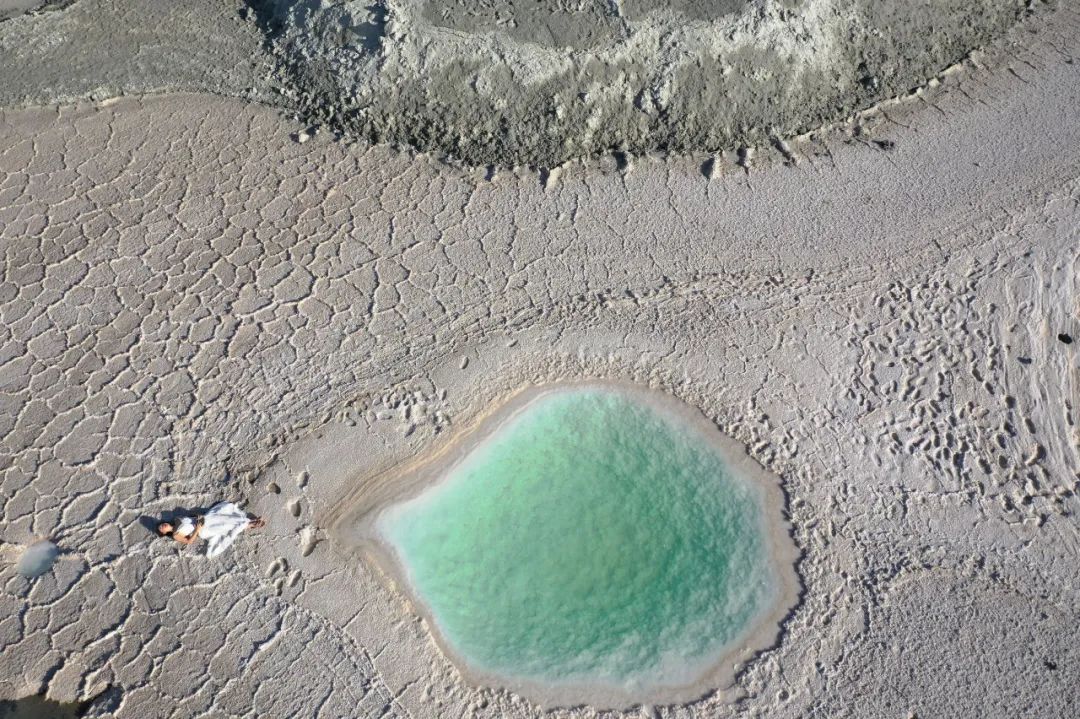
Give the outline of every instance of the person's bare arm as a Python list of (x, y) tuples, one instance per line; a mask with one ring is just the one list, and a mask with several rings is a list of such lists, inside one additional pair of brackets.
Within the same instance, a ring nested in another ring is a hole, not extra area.
[(184, 537), (174, 534), (174, 539), (184, 545), (189, 545), (195, 542), (199, 535), (203, 522), (201, 517), (197, 522), (194, 531), (188, 536)]

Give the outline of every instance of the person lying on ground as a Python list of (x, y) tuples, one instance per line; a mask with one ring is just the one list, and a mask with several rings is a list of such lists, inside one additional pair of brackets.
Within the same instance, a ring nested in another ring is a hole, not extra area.
[(160, 536), (169, 537), (182, 544), (189, 545), (202, 538), (208, 541), (207, 556), (211, 558), (218, 556), (222, 552), (246, 529), (256, 529), (265, 526), (265, 521), (259, 517), (250, 517), (232, 502), (218, 502), (204, 516), (196, 518), (188, 516), (179, 517), (174, 523), (164, 522), (159, 524), (157, 529)]

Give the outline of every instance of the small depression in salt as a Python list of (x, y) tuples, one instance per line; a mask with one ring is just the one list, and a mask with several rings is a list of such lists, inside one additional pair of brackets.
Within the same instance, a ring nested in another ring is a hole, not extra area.
[(780, 484), (693, 408), (660, 392), (614, 385), (559, 385), (525, 391), (420, 466), (406, 471), (393, 480), (408, 488), (366, 513), (363, 532), (430, 622), (441, 647), (477, 682), (510, 688), (546, 704), (587, 703), (616, 706), (642, 701), (686, 700), (731, 683), (734, 666), (775, 641), (780, 621), (796, 600), (795, 553), (783, 517)]

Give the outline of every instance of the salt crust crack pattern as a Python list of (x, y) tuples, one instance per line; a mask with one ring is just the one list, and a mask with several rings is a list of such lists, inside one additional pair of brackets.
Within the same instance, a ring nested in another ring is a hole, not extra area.
[[(465, 687), (416, 620), (364, 565), (353, 567), (333, 555), (317, 521), (334, 499), (298, 466), (268, 494), (263, 481), (291, 445), (329, 422), (352, 423), (382, 443), (385, 457), (418, 450), (487, 397), (456, 392), (429, 372), (497, 342), (506, 361), (502, 385), (567, 376), (620, 376), (674, 391), (697, 405), (785, 480), (804, 586), (803, 602), (785, 624), (783, 642), (740, 672), (733, 711), (738, 716), (835, 715), (862, 696), (864, 716), (961, 714), (1067, 716), (1075, 714), (1078, 534), (1078, 356), (1054, 337), (1080, 321), (1080, 186), (1075, 155), (1040, 158), (994, 146), (983, 150), (986, 171), (964, 164), (968, 182), (924, 212), (898, 198), (937, 191), (919, 170), (883, 200), (865, 186), (851, 203), (814, 215), (796, 206), (812, 175), (827, 198), (851, 197), (863, 164), (887, 161), (855, 142), (806, 156), (798, 167), (704, 178), (675, 161), (640, 166), (628, 174), (584, 174), (545, 188), (529, 177), (501, 175), (488, 183), (424, 160), (326, 142), (293, 145), (271, 112), (223, 100), (179, 98), (0, 114), (0, 460), (4, 549), (48, 535), (65, 550), (52, 573), (30, 583), (5, 565), (0, 581), (0, 694), (86, 698), (112, 685), (122, 694), (97, 715), (144, 716), (527, 716), (537, 711), (510, 695)], [(140, 518), (179, 506), (204, 505), (223, 494), (245, 499), (272, 520), (261, 541), (242, 541), (225, 561), (212, 565), (151, 538)], [(1035, 92), (1075, 101), (1076, 71), (1061, 65), (1062, 45), (1048, 42), (1031, 50), (1029, 78), (1054, 66), (1061, 84), (1043, 87), (988, 70), (936, 100), (957, 132), (986, 132), (994, 112), (1020, 113)], [(929, 113), (915, 115), (890, 159), (903, 177), (905, 147), (928, 155), (935, 146)], [(661, 716), (716, 716), (721, 697), (655, 710)], [(992, 186), (995, 158), (1016, 168), (1010, 187)], [(782, 207), (780, 219), (753, 213), (750, 184), (764, 207)], [(979, 98), (998, 95), (997, 110)]]

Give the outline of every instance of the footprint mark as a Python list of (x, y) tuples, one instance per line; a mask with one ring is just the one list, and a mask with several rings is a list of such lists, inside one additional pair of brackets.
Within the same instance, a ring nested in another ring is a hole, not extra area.
[(267, 567), (266, 574), (268, 577), (273, 576), (279, 572), (287, 570), (288, 564), (284, 558), (278, 557)]
[(311, 555), (318, 543), (316, 536), (316, 529), (310, 526), (305, 526), (299, 532), (299, 545), (301, 550), (302, 556), (306, 557)]

